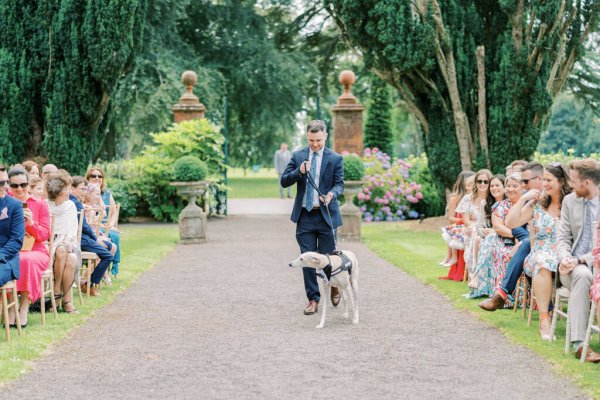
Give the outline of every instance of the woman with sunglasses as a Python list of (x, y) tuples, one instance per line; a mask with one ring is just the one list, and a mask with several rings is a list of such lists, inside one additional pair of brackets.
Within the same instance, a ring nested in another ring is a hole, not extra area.
[(532, 288), (535, 295), (537, 307), (539, 311), (539, 333), (542, 339), (549, 341), (553, 339), (550, 335), (551, 325), (549, 314), (549, 305), (551, 300), (552, 286), (552, 276), (557, 271), (558, 261), (556, 250), (556, 242), (563, 198), (572, 191), (569, 182), (569, 174), (567, 168), (560, 163), (551, 163), (545, 167), (542, 179), (544, 194), (535, 189), (527, 191), (514, 206), (519, 216), (519, 226), (533, 220), (533, 229), (531, 251), (525, 260), (523, 268), (526, 274), (532, 278)]
[(484, 209), (485, 216), (483, 226), (477, 227), (476, 232), (479, 237), (479, 252), (473, 278), (469, 284), (471, 290), (469, 298), (476, 298), (484, 296), (490, 296), (493, 294), (495, 285), (494, 264), (494, 252), (501, 240), (500, 236), (495, 232), (493, 221), (493, 210), (495, 210), (495, 206), (505, 199), (505, 177), (499, 174), (492, 177), (490, 181), (490, 188)]
[(113, 244), (115, 244), (117, 249), (114, 258), (111, 271), (112, 274), (115, 278), (119, 271), (120, 255), (120, 233), (116, 228), (118, 221), (118, 214), (115, 212), (109, 214), (109, 207), (115, 207), (116, 204), (111, 191), (107, 187), (105, 174), (103, 170), (96, 166), (92, 166), (87, 172), (85, 177), (89, 184), (96, 184), (100, 186), (102, 200), (106, 206), (106, 213), (111, 215), (111, 219), (108, 222), (108, 230), (107, 235)]
[[(19, 312), (22, 328), (27, 325), (29, 305), (42, 297), (40, 285), (42, 275), (49, 265), (49, 253), (45, 243), (49, 239), (50, 229), (50, 215), (48, 206), (45, 201), (36, 199), (30, 196), (28, 190), (28, 173), (24, 168), (14, 167), (8, 171), (9, 183), (13, 197), (22, 204), (25, 223), (25, 229), (27, 236), (33, 237), (34, 243), (31, 249), (25, 249), (20, 252), (20, 276), (17, 282), (17, 289), (20, 294), (20, 303)], [(9, 323), (14, 324), (15, 316), (13, 312), (9, 316)]]
[(473, 276), (475, 265), (476, 267), (479, 242), (479, 238), (476, 232), (476, 228), (480, 227), (484, 227), (484, 206), (489, 193), (489, 184), (492, 177), (492, 173), (486, 169), (478, 171), (475, 175), (475, 186), (473, 189), (472, 200), (467, 211), (463, 214), (463, 218), (465, 229), (465, 246), (464, 257), (466, 268), (469, 274), (469, 278)]

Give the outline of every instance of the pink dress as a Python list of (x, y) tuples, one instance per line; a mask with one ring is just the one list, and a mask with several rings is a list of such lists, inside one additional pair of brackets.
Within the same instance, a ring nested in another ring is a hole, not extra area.
[(20, 263), (20, 277), (17, 282), (17, 288), (18, 292), (25, 291), (29, 293), (28, 297), (33, 302), (41, 297), (41, 292), (40, 288), (41, 278), (49, 263), (49, 253), (45, 242), (49, 239), (50, 227), (50, 217), (48, 205), (45, 201), (35, 199), (31, 197), (27, 200), (27, 204), (32, 213), (34, 223), (30, 226), (26, 226), (26, 233), (36, 239), (31, 251), (22, 251), (19, 253)]

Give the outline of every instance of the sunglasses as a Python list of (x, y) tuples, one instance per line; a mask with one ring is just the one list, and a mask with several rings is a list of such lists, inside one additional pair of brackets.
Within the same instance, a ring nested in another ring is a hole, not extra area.
[(92, 174), (91, 173), (90, 178), (95, 178), (102, 179), (103, 177), (103, 175)]
[(490, 182), (487, 180), (476, 180), (476, 183), (479, 184), (487, 184)]
[(5, 185), (9, 184), (9, 181), (7, 180), (0, 180), (0, 187), (4, 187)]
[(539, 178), (539, 176), (534, 176), (534, 177), (527, 179), (522, 179), (522, 183), (526, 185), (529, 184), (530, 181), (534, 179)]
[(14, 183), (10, 183), (10, 187), (13, 189), (19, 188), (26, 188), (28, 185), (28, 183), (19, 183), (21, 184)]
[(6, 166), (2, 164), (0, 164), (0, 171), (6, 171)]

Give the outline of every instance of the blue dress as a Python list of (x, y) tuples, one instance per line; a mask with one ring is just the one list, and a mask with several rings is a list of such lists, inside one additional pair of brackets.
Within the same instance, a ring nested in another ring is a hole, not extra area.
[(9, 196), (0, 198), (0, 287), (8, 282), (20, 278), (20, 266), (19, 251), (21, 250), (25, 233), (25, 222), (21, 202)]
[[(117, 275), (119, 271), (120, 255), (121, 250), (120, 241), (120, 236), (119, 232), (112, 230), (108, 231), (108, 236), (112, 243), (113, 243), (117, 246), (117, 250), (114, 256), (113, 261), (111, 272), (113, 275)], [(101, 192), (101, 197), (103, 201), (106, 206), (106, 215), (108, 216), (109, 207), (110, 205), (110, 199), (112, 194), (110, 190), (106, 189), (102, 194)]]

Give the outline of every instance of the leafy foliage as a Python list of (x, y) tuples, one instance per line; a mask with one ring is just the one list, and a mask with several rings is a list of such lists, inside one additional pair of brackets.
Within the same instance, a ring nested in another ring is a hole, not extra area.
[(91, 2), (68, 0), (57, 2), (26, 2), (14, 0), (0, 2), (0, 80), (2, 119), (0, 123), (0, 155), (6, 162), (19, 162), (26, 156), (44, 155), (52, 162), (75, 173), (84, 171), (103, 142), (104, 134), (98, 129), (119, 78), (130, 66), (142, 40), (142, 29), (146, 7), (146, 0), (102, 0)]
[(208, 168), (206, 164), (196, 156), (188, 155), (177, 159), (173, 166), (174, 170), (173, 179), (179, 182), (186, 182), (201, 181), (205, 179), (208, 174)]
[(218, 184), (221, 178), (220, 174), (224, 167), (224, 155), (222, 150), (223, 138), (216, 126), (207, 119), (180, 122), (171, 126), (168, 131), (152, 134), (154, 144), (146, 148), (143, 153), (132, 160), (132, 167), (126, 175), (126, 179), (130, 181), (129, 189), (140, 199), (138, 208), (142, 214), (148, 213), (159, 221), (177, 221), (178, 215), (184, 205), (183, 200), (176, 194), (176, 190), (170, 185), (173, 163), (183, 155), (192, 155), (205, 162), (208, 168), (208, 177), (214, 184)]
[(363, 141), (366, 148), (371, 148), (376, 147), (386, 154), (393, 155), (392, 148), (392, 141), (393, 137), (391, 129), (391, 105), (390, 96), (387, 83), (383, 81), (378, 77), (374, 76), (371, 81), (371, 91), (370, 106), (368, 110), (368, 114), (364, 132), (364, 137)]
[(343, 156), (344, 174), (344, 179), (357, 181), (362, 179), (365, 173), (365, 168), (363, 162), (360, 157), (354, 154), (347, 154)]
[(575, 2), (572, 6), (561, 8), (561, 0), (541, 2), (485, 1), (470, 0), (426, 1), (326, 0), (326, 4), (348, 42), (362, 53), (366, 64), (397, 89), (407, 107), (417, 118), (420, 124), (433, 178), (443, 186), (450, 187), (457, 174), (465, 167), (476, 169), (487, 165), (485, 146), (478, 133), (478, 76), (476, 48), (483, 45), (485, 71), (487, 134), (490, 169), (500, 169), (515, 159), (526, 159), (535, 151), (554, 97), (561, 91), (574, 63), (582, 57), (584, 43), (592, 32), (597, 32), (600, 1)]
[(591, 108), (584, 102), (571, 95), (559, 97), (553, 106), (549, 124), (547, 129), (543, 134), (538, 148), (540, 152), (545, 153), (565, 152), (570, 151), (577, 156), (582, 156), (600, 148), (600, 121), (595, 116)]

